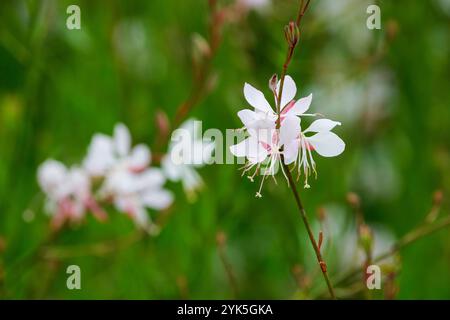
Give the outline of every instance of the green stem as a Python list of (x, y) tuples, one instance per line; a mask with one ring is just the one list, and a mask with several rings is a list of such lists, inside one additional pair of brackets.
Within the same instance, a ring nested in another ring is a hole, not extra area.
[(282, 158), (283, 169), (285, 173), (288, 178), (290, 187), (292, 191), (298, 208), (302, 219), (307, 231), (309, 238), (314, 250), (320, 267), (324, 278), (328, 288), (329, 293), (332, 299), (336, 299), (333, 287), (329, 278), (327, 270), (327, 266), (321, 254), (320, 249), (314, 236), (305, 210), (302, 203), (293, 178), (288, 166), (284, 163), (284, 159)]

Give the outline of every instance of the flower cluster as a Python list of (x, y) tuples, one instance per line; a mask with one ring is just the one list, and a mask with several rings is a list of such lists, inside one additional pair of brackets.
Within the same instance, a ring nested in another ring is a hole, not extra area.
[(333, 157), (343, 153), (346, 144), (331, 130), (341, 123), (324, 118), (316, 119), (307, 129), (302, 129), (302, 118), (320, 116), (308, 112), (312, 99), (312, 94), (299, 100), (294, 100), (297, 90), (296, 85), (292, 78), (288, 75), (284, 77), (283, 90), (280, 90), (280, 81), (276, 82), (276, 77), (272, 77), (269, 86), (274, 96), (276, 108), (274, 110), (266, 99), (263, 93), (245, 82), (244, 89), (244, 96), (247, 101), (255, 110), (245, 109), (238, 112), (238, 116), (241, 120), (248, 135), (246, 139), (237, 144), (230, 147), (230, 151), (237, 157), (245, 157), (247, 162), (244, 168), (244, 174), (255, 167), (254, 173), (249, 177), (252, 181), (254, 176), (259, 173), (263, 175), (261, 186), (256, 195), (260, 198), (263, 183), (266, 176), (274, 176), (280, 166), (285, 174), (281, 161), (286, 165), (295, 164), (299, 176), (303, 171), (305, 178), (305, 187), (309, 189), (308, 178), (313, 172), (317, 176), (315, 163), (312, 155), (314, 151), (325, 157)]
[[(91, 212), (98, 220), (105, 220), (107, 215), (102, 205), (111, 204), (120, 212), (127, 214), (135, 221), (136, 225), (146, 230), (153, 226), (146, 209), (161, 210), (168, 208), (172, 203), (174, 199), (173, 193), (164, 188), (165, 180), (181, 181), (187, 194), (193, 194), (203, 183), (201, 178), (195, 169), (203, 165), (202, 156), (195, 166), (185, 161), (174, 163), (173, 146), (169, 148), (169, 153), (163, 157), (163, 169), (151, 166), (152, 155), (148, 146), (141, 144), (132, 147), (130, 132), (124, 124), (116, 124), (113, 136), (102, 134), (94, 134), (85, 157), (81, 164), (68, 168), (62, 163), (52, 159), (47, 160), (38, 167), (38, 182), (41, 188), (46, 195), (46, 209), (53, 217), (52, 223), (55, 228), (59, 228), (66, 222), (74, 222), (82, 220), (87, 212)], [(183, 142), (183, 146), (186, 151), (192, 149), (192, 145), (201, 143), (189, 131), (187, 135), (194, 138)], [(189, 119), (181, 126), (187, 130), (194, 121)]]

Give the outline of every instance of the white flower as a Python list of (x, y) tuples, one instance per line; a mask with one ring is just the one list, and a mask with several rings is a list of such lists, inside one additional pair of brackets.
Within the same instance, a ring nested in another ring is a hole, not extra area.
[(114, 131), (114, 136), (112, 137), (102, 134), (95, 134), (88, 149), (88, 154), (84, 161), (84, 167), (91, 176), (98, 177), (105, 176), (109, 170), (119, 163), (126, 166), (130, 170), (136, 172), (142, 171), (150, 164), (151, 158), (151, 153), (148, 147), (144, 144), (140, 144), (131, 149), (131, 139), (129, 131), (124, 124), (116, 124)]
[[(244, 84), (244, 95), (246, 100), (255, 110), (245, 109), (238, 112), (239, 117), (247, 129), (253, 128), (254, 129), (265, 128), (263, 129), (275, 128), (275, 123), (278, 117), (277, 113), (272, 108), (270, 104), (266, 99), (263, 93), (247, 83)], [(287, 75), (284, 80), (283, 91), (281, 96), (280, 107), (281, 112), (280, 114), (281, 120), (290, 115), (311, 115), (309, 114), (303, 114), (308, 108), (312, 98), (312, 95), (301, 99), (294, 103), (293, 103), (297, 90), (296, 85), (292, 78)], [(278, 81), (277, 88), (274, 96), (276, 104), (278, 94), (279, 96), (280, 81)]]
[(264, 10), (268, 8), (270, 6), (271, 2), (270, 0), (239, 0), (238, 3), (245, 7), (245, 8), (259, 10)]
[(126, 163), (122, 163), (114, 168), (111, 173), (107, 176), (101, 191), (104, 196), (112, 198), (115, 206), (119, 211), (127, 213), (140, 227), (145, 228), (149, 227), (149, 218), (145, 208), (150, 208), (156, 210), (161, 210), (167, 208), (173, 201), (173, 197), (172, 193), (162, 188), (165, 182), (165, 178), (160, 169), (153, 168), (140, 172), (133, 172), (127, 167)]
[(165, 175), (170, 180), (176, 182), (181, 180), (184, 189), (189, 199), (194, 200), (196, 196), (196, 190), (200, 189), (203, 185), (203, 181), (196, 169), (201, 167), (210, 162), (214, 148), (214, 144), (208, 141), (204, 141), (199, 135), (201, 134), (201, 128), (196, 124), (201, 123), (193, 119), (189, 119), (182, 124), (179, 129), (175, 130), (168, 148), (168, 154), (163, 157), (161, 161), (161, 165)]
[[(237, 157), (246, 157), (248, 161), (244, 168), (244, 174), (254, 167), (257, 167), (253, 174), (249, 178), (253, 181), (254, 176), (260, 171), (263, 175), (259, 190), (256, 195), (257, 197), (261, 197), (261, 191), (266, 175), (274, 176), (277, 172), (283, 151), (282, 150), (282, 146), (296, 138), (297, 132), (296, 130), (292, 130), (293, 122), (300, 122), (297, 118), (290, 116), (283, 121), (279, 130), (272, 128), (247, 129), (249, 137), (237, 144), (230, 147), (230, 151)], [(261, 167), (266, 163), (267, 167)]]
[[(244, 174), (255, 166), (256, 169), (253, 175), (249, 177), (252, 181), (261, 168), (261, 164), (266, 163), (268, 167), (262, 171), (263, 177), (259, 190), (256, 195), (261, 198), (261, 189), (266, 175), (270, 175), (274, 176), (279, 168), (279, 162), (283, 153), (283, 146), (289, 144), (299, 136), (300, 121), (295, 115), (311, 115), (303, 113), (307, 110), (311, 101), (311, 96), (301, 99), (296, 102), (293, 100), (296, 94), (297, 89), (294, 81), (290, 76), (286, 76), (284, 82), (283, 90), (280, 102), (280, 128), (277, 130), (277, 124), (278, 116), (265, 97), (263, 93), (246, 82), (244, 86), (244, 95), (247, 101), (255, 110), (245, 109), (238, 112), (238, 116), (244, 125), (249, 137), (237, 144), (230, 147), (231, 153), (238, 157), (246, 157), (248, 161), (244, 169)], [(280, 92), (280, 80), (274, 93), (275, 105)]]
[[(290, 164), (297, 161), (299, 175), (302, 167), (305, 174), (305, 186), (308, 187), (307, 178), (315, 168), (315, 164), (312, 158), (311, 150), (316, 150), (320, 155), (328, 157), (335, 156), (343, 152), (345, 146), (344, 142), (331, 131), (339, 122), (323, 119), (316, 120), (308, 129), (302, 131), (300, 123), (300, 117), (315, 116), (319, 115), (306, 113), (310, 106), (312, 99), (312, 94), (296, 101), (294, 100), (297, 90), (296, 85), (292, 78), (287, 75), (284, 80), (283, 92), (280, 93), (280, 80), (273, 93), (276, 105), (281, 93), (280, 106), (280, 115), (277, 114), (266, 99), (263, 93), (246, 83), (244, 87), (244, 96), (248, 102), (255, 110), (246, 109), (239, 111), (238, 114), (249, 136), (239, 143), (230, 147), (231, 153), (238, 157), (246, 157), (248, 161), (244, 169), (244, 173), (256, 166), (255, 173), (250, 177), (252, 181), (255, 174), (259, 172), (263, 162), (268, 164), (268, 168), (263, 171), (263, 175), (275, 175), (280, 161), (284, 157), (284, 164)], [(261, 196), (262, 182), (257, 197)], [(317, 133), (311, 136), (310, 132)]]
[[(326, 119), (318, 119), (311, 124), (306, 130), (302, 131), (300, 125), (294, 130), (297, 130), (297, 138), (286, 144), (284, 149), (285, 161), (286, 165), (297, 161), (298, 173), (300, 175), (302, 169), (305, 176), (305, 187), (309, 189), (308, 176), (313, 172), (317, 175), (315, 163), (312, 155), (312, 151), (316, 151), (320, 155), (326, 157), (333, 157), (342, 153), (345, 148), (345, 144), (341, 138), (331, 131), (334, 127), (342, 123)], [(316, 134), (309, 135), (314, 132)]]
[[(90, 181), (87, 175), (82, 169), (75, 167), (68, 169), (61, 163), (50, 158), (40, 165), (38, 169), (38, 183), (46, 195), (47, 199), (46, 206), (48, 212), (54, 216), (54, 227), (60, 227), (66, 220), (78, 221), (85, 216), (86, 209), (94, 209), (95, 205), (90, 193)], [(98, 213), (100, 218), (104, 218), (103, 213), (98, 210), (93, 213)]]
[(165, 182), (165, 178), (160, 169), (148, 169), (151, 159), (151, 153), (149, 148), (145, 144), (140, 144), (131, 149), (131, 137), (129, 131), (125, 125), (121, 124), (115, 126), (113, 138), (103, 134), (96, 134), (93, 138), (88, 150), (88, 154), (84, 161), (84, 166), (89, 173), (94, 177), (104, 177), (104, 182), (100, 189), (100, 193), (101, 197), (111, 199), (118, 210), (126, 213), (135, 220), (138, 225), (144, 228), (149, 227), (149, 218), (145, 208), (160, 210), (167, 208), (173, 201), (173, 195), (162, 187)]

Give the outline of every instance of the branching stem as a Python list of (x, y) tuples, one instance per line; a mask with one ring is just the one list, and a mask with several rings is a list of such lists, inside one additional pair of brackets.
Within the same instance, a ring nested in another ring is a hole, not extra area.
[[(319, 247), (312, 231), (306, 212), (304, 208), (299, 194), (297, 190), (296, 185), (289, 168), (284, 162), (284, 158), (281, 154), (281, 163), (284, 171), (288, 179), (290, 187), (292, 191), (300, 214), (308, 234), (311, 243), (316, 255), (317, 259), (319, 265), (326, 283), (330, 295), (332, 299), (336, 299), (333, 287), (328, 275), (326, 263), (323, 258)], [(277, 112), (278, 116), (276, 126), (278, 130), (281, 125), (281, 100), (283, 92), (284, 81), (287, 73), (287, 70), (292, 59), (295, 48), (299, 41), (289, 42), (289, 44), (286, 59), (283, 65), (282, 72), (280, 78), (280, 84), (277, 97)], [(307, 0), (305, 5), (303, 0), (300, 3), (298, 15), (296, 21), (296, 27), (299, 28), (301, 20), (309, 6), (310, 0)]]

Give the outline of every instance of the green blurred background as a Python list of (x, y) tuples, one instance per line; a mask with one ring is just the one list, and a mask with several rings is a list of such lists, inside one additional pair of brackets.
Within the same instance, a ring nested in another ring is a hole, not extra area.
[[(212, 165), (199, 170), (206, 184), (195, 203), (188, 202), (179, 184), (167, 184), (177, 197), (160, 235), (128, 245), (122, 241), (135, 233), (133, 223), (124, 215), (111, 212), (110, 222), (102, 224), (89, 217), (83, 225), (64, 230), (46, 246), (55, 249), (53, 255), (41, 253), (41, 244), (49, 235), (49, 218), (43, 211), (43, 198), (36, 181), (36, 169), (41, 162), (51, 157), (70, 165), (82, 160), (92, 135), (97, 132), (111, 134), (115, 122), (124, 122), (130, 129), (135, 143), (156, 144), (155, 112), (160, 108), (172, 119), (178, 106), (187, 96), (192, 86), (192, 35), (198, 33), (207, 38), (208, 1), (6, 1), (0, 3), (0, 298), (122, 299), (211, 298), (315, 298), (297, 285), (291, 268), (304, 268), (314, 292), (320, 291), (324, 285), (290, 191), (282, 180), (276, 185), (271, 181), (266, 181), (263, 199), (253, 197), (259, 185), (241, 177), (237, 165)], [(299, 95), (315, 94), (311, 109), (343, 123), (336, 131), (348, 145), (341, 156), (331, 159), (316, 157), (319, 175), (308, 190), (299, 188), (310, 219), (315, 220), (318, 207), (345, 228), (352, 225), (353, 215), (345, 200), (348, 192), (353, 191), (360, 195), (366, 222), (384, 229), (391, 239), (400, 237), (419, 224), (430, 209), (433, 191), (441, 188), (446, 196), (450, 188), (450, 5), (447, 0), (423, 1), (396, 1), (314, 0), (302, 23), (302, 39), (288, 72), (296, 80)], [(297, 15), (298, 1), (277, 1), (259, 10), (250, 10), (225, 23), (222, 42), (213, 61), (212, 72), (217, 78), (216, 86), (196, 107), (190, 115), (202, 120), (204, 128), (236, 128), (242, 126), (235, 113), (247, 105), (241, 91), (246, 81), (268, 94), (267, 81), (274, 72), (280, 73), (286, 50), (282, 27)], [(395, 278), (399, 299), (450, 298), (450, 233), (445, 229), (412, 245), (401, 252), (401, 270)], [(344, 271), (348, 263), (342, 260), (344, 248), (353, 248), (346, 239), (336, 237), (325, 255), (332, 278)], [(66, 267), (72, 264), (80, 265), (82, 272), (82, 290), (69, 291), (66, 287)], [(223, 250), (236, 278), (237, 294), (231, 286), (216, 243), (217, 232), (223, 232), (227, 240)], [(381, 7), (382, 30), (366, 29), (367, 6), (373, 2)], [(81, 9), (81, 30), (67, 30), (66, 25), (66, 7), (77, 3)], [(444, 198), (442, 214), (449, 214), (449, 202)], [(231, 6), (233, 1), (219, 1), (219, 7)], [(102, 250), (106, 240), (114, 250)], [(159, 213), (150, 212), (155, 220)]]

